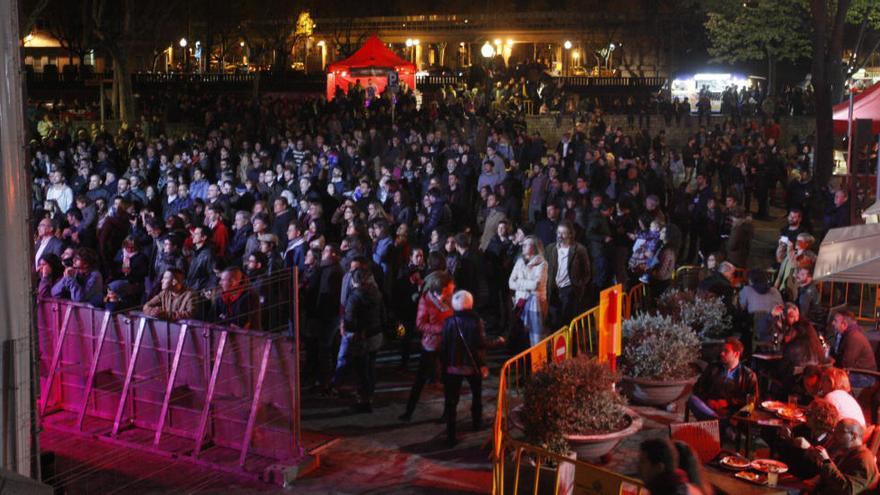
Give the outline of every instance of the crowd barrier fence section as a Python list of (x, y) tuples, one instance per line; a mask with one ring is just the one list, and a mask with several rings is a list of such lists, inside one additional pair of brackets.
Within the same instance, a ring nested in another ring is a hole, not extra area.
[[(553, 454), (536, 446), (514, 439), (510, 435), (512, 413), (522, 400), (525, 386), (530, 376), (550, 361), (558, 362), (579, 355), (596, 355), (599, 335), (598, 306), (574, 318), (570, 323), (544, 338), (534, 346), (508, 359), (501, 368), (498, 391), (496, 414), (493, 431), (493, 495), (519, 494), (521, 482), (520, 475), (523, 459), (528, 459), (533, 473), (531, 494), (547, 493), (547, 486), (540, 484), (541, 464), (550, 460), (559, 467), (556, 471), (553, 493), (599, 493), (608, 494), (629, 493), (631, 487), (637, 495), (641, 482), (581, 461), (576, 461)], [(644, 285), (637, 284), (623, 295), (622, 315), (625, 320), (642, 309), (647, 291)], [(595, 484), (586, 480), (606, 479), (601, 492), (594, 492), (586, 489)], [(515, 476), (510, 480), (511, 470), (507, 463), (510, 458), (514, 460)]]
[(856, 283), (827, 281), (818, 283), (821, 305), (828, 310), (843, 309), (851, 311), (859, 322), (870, 324), (876, 324), (880, 318), (880, 284), (872, 283)]
[(301, 438), (297, 331), (293, 336), (190, 320), (172, 322), (151, 318), (137, 312), (114, 313), (84, 304), (55, 299), (41, 299), (37, 305), (40, 382), (39, 417), (42, 426), (159, 453), (187, 458), (220, 469), (263, 476), (266, 468), (297, 463), (305, 455)]

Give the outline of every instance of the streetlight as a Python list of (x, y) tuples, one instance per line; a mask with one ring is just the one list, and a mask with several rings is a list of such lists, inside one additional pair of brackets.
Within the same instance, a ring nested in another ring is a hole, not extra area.
[(508, 38), (506, 41), (506, 45), (508, 46), (512, 46), (514, 42), (512, 39)]
[(481, 55), (485, 58), (491, 58), (495, 56), (495, 50), (493, 46), (487, 41), (482, 46), (480, 51)]
[(410, 38), (406, 39), (405, 43), (408, 48), (412, 47), (414, 43), (413, 39), (408, 39)]
[(241, 48), (244, 48), (245, 44), (245, 42), (243, 41), (239, 41), (241, 42), (239, 44)]
[(187, 38), (181, 38), (179, 42), (179, 46), (182, 48), (184, 48), (186, 47), (188, 43), (186, 39)]
[(414, 46), (419, 46), (420, 44), (420, 40), (418, 39), (413, 39), (412, 42)]
[(565, 40), (563, 44), (564, 49), (568, 50), (572, 48), (572, 42), (569, 40)]

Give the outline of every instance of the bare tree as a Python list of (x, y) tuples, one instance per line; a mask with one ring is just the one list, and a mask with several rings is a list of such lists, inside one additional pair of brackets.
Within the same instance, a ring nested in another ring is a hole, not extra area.
[(135, 111), (131, 76), (132, 72), (131, 57), (135, 44), (145, 39), (157, 39), (155, 32), (159, 27), (171, 29), (175, 24), (172, 20), (179, 19), (178, 12), (182, 4), (182, 0), (92, 0), (91, 5), (91, 16), (95, 38), (103, 50), (108, 54), (113, 63), (113, 109), (117, 117), (124, 121), (133, 122), (135, 117)]
[(77, 57), (81, 66), (87, 54), (91, 49), (95, 40), (92, 27), (91, 10), (91, 0), (51, 0), (47, 6), (42, 17), (46, 20), (46, 24), (50, 34), (57, 39), (62, 48), (68, 52), (69, 64), (73, 65), (73, 58)]

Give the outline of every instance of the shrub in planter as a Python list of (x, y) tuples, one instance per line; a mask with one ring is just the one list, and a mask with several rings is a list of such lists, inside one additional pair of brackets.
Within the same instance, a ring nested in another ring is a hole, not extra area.
[(672, 289), (663, 293), (657, 303), (658, 312), (663, 316), (667, 316), (686, 325), (695, 331), (701, 340), (725, 338), (729, 336), (733, 326), (733, 320), (722, 300), (713, 294), (697, 294), (692, 291), (684, 291)]
[(599, 363), (595, 358), (578, 357), (563, 362), (550, 364), (534, 374), (525, 388), (524, 403), (518, 419), (522, 422), (527, 441), (544, 447), (551, 451), (565, 455), (573, 449), (566, 439), (566, 435), (593, 435), (620, 431), (632, 425), (634, 421), (625, 408), (626, 400), (614, 390), (615, 377), (606, 364)]
[(700, 356), (700, 341), (695, 331), (684, 323), (675, 321), (669, 317), (657, 315), (642, 314), (623, 323), (623, 346), (621, 360), (621, 371), (626, 377), (656, 380), (672, 380), (689, 378), (695, 374), (691, 364)]

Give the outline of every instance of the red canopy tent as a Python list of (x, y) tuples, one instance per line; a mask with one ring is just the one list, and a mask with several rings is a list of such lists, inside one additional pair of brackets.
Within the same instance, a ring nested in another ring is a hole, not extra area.
[[(872, 133), (876, 134), (880, 133), (880, 82), (870, 87), (854, 97), (853, 110), (853, 120), (862, 119), (868, 119), (872, 120)], [(833, 111), (834, 129), (836, 134), (844, 134), (847, 132), (849, 111), (849, 102), (848, 99), (833, 107)]]
[(362, 47), (349, 57), (329, 65), (327, 76), (327, 95), (328, 101), (334, 98), (337, 86), (347, 93), (349, 84), (354, 85), (358, 80), (365, 89), (371, 86), (375, 88), (377, 96), (383, 91), (387, 84), (387, 72), (396, 70), (401, 84), (406, 84), (410, 89), (415, 89), (415, 77), (416, 65), (401, 58), (385, 46), (385, 44), (373, 34)]

